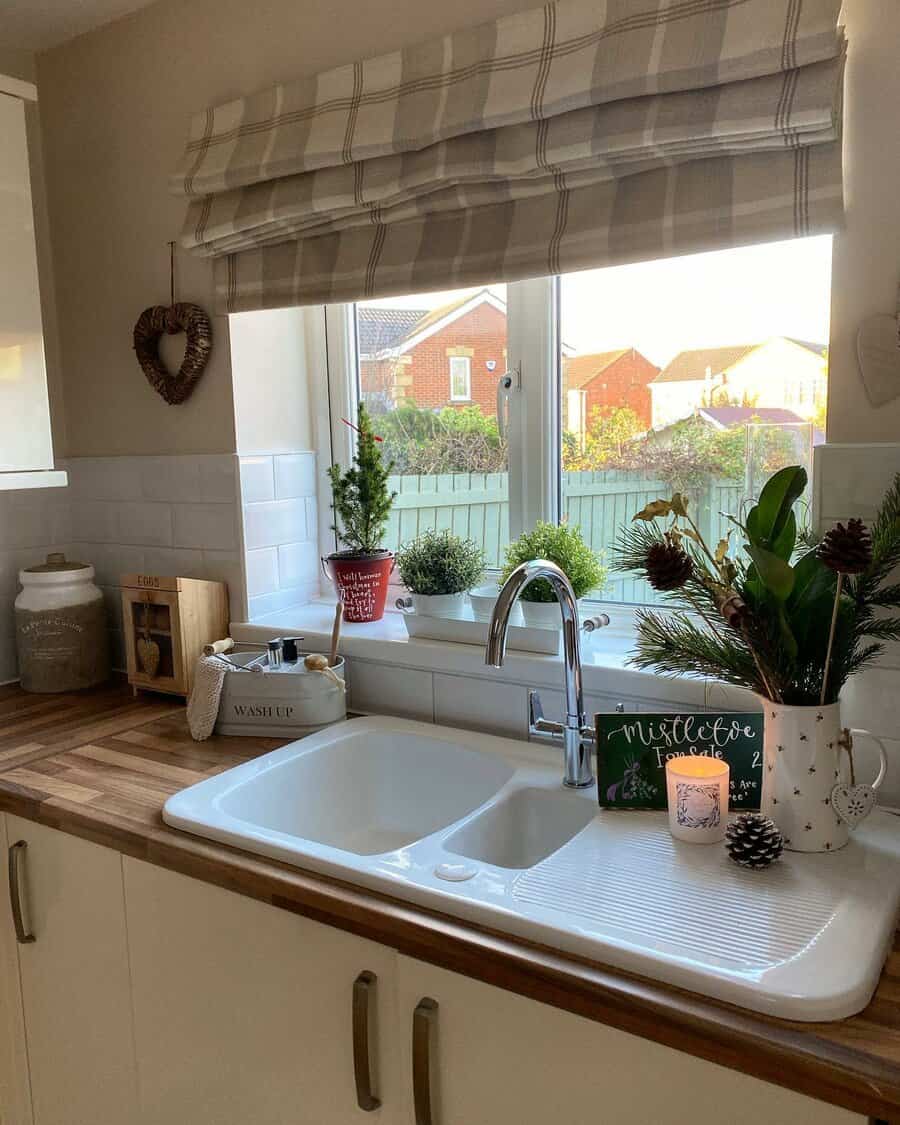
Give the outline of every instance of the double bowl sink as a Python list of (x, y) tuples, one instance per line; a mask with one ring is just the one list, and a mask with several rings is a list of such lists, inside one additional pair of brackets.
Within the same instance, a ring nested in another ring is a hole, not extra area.
[(397, 719), (365, 718), (341, 723), (188, 788), (167, 800), (163, 814), (167, 824), (243, 849), (334, 876), (535, 941), (767, 1013), (802, 1020), (839, 1019), (863, 1008), (872, 994), (891, 941), (900, 897), (898, 819), (876, 810), (846, 848), (823, 856), (790, 854), (766, 872), (749, 872), (730, 863), (723, 848), (678, 843), (669, 836), (665, 813), (600, 811), (595, 788), (576, 791), (561, 787), (561, 750)]

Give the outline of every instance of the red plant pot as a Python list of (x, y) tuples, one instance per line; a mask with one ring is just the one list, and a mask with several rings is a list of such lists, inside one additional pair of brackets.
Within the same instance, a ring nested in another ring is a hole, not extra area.
[(336, 552), (322, 559), (323, 570), (334, 586), (336, 594), (344, 606), (343, 619), (348, 622), (355, 623), (378, 621), (383, 616), (390, 578), (394, 565), (394, 554), (384, 551), (373, 555), (358, 555), (347, 552)]

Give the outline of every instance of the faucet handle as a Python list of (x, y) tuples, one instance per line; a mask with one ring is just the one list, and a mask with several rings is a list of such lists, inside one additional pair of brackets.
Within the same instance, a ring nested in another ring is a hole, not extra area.
[(533, 734), (544, 733), (542, 734), (561, 735), (565, 729), (564, 724), (546, 719), (544, 715), (539, 692), (530, 689), (528, 697), (529, 703), (529, 733)]

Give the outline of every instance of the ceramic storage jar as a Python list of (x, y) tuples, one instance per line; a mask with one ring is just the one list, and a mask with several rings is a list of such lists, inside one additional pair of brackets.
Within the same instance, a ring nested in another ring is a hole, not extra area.
[(64, 554), (49, 554), (45, 563), (19, 571), (19, 579), (22, 589), (15, 602), (16, 641), (21, 685), (26, 691), (44, 693), (62, 692), (86, 688), (109, 679), (109, 657), (106, 615), (102, 593), (94, 583), (94, 568), (88, 564), (66, 560)]

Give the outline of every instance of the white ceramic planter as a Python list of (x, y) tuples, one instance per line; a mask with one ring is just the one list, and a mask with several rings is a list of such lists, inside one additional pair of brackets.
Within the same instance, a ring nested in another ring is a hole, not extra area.
[(433, 617), (452, 618), (461, 618), (464, 614), (466, 603), (466, 592), (428, 596), (411, 593), (412, 606), (415, 613)]
[(490, 620), (499, 592), (498, 586), (493, 585), (487, 585), (473, 588), (469, 593), (469, 599), (475, 620)]
[[(835, 811), (832, 794), (835, 786), (850, 787), (850, 761), (844, 746), (839, 703), (817, 706), (786, 706), (764, 700), (764, 755), (761, 812), (775, 821), (785, 838), (785, 846), (790, 850), (802, 852), (834, 851), (846, 846), (851, 828)], [(853, 736), (874, 738), (881, 750), (882, 768), (874, 784), (860, 789), (877, 789), (883, 780), (886, 764), (885, 751), (880, 741), (866, 731), (853, 730)]]
[[(530, 602), (523, 598), (518, 602), (521, 606), (525, 624), (529, 626), (562, 629), (562, 618), (559, 603), (555, 600), (551, 602)], [(582, 602), (578, 601), (579, 621), (582, 615)]]

